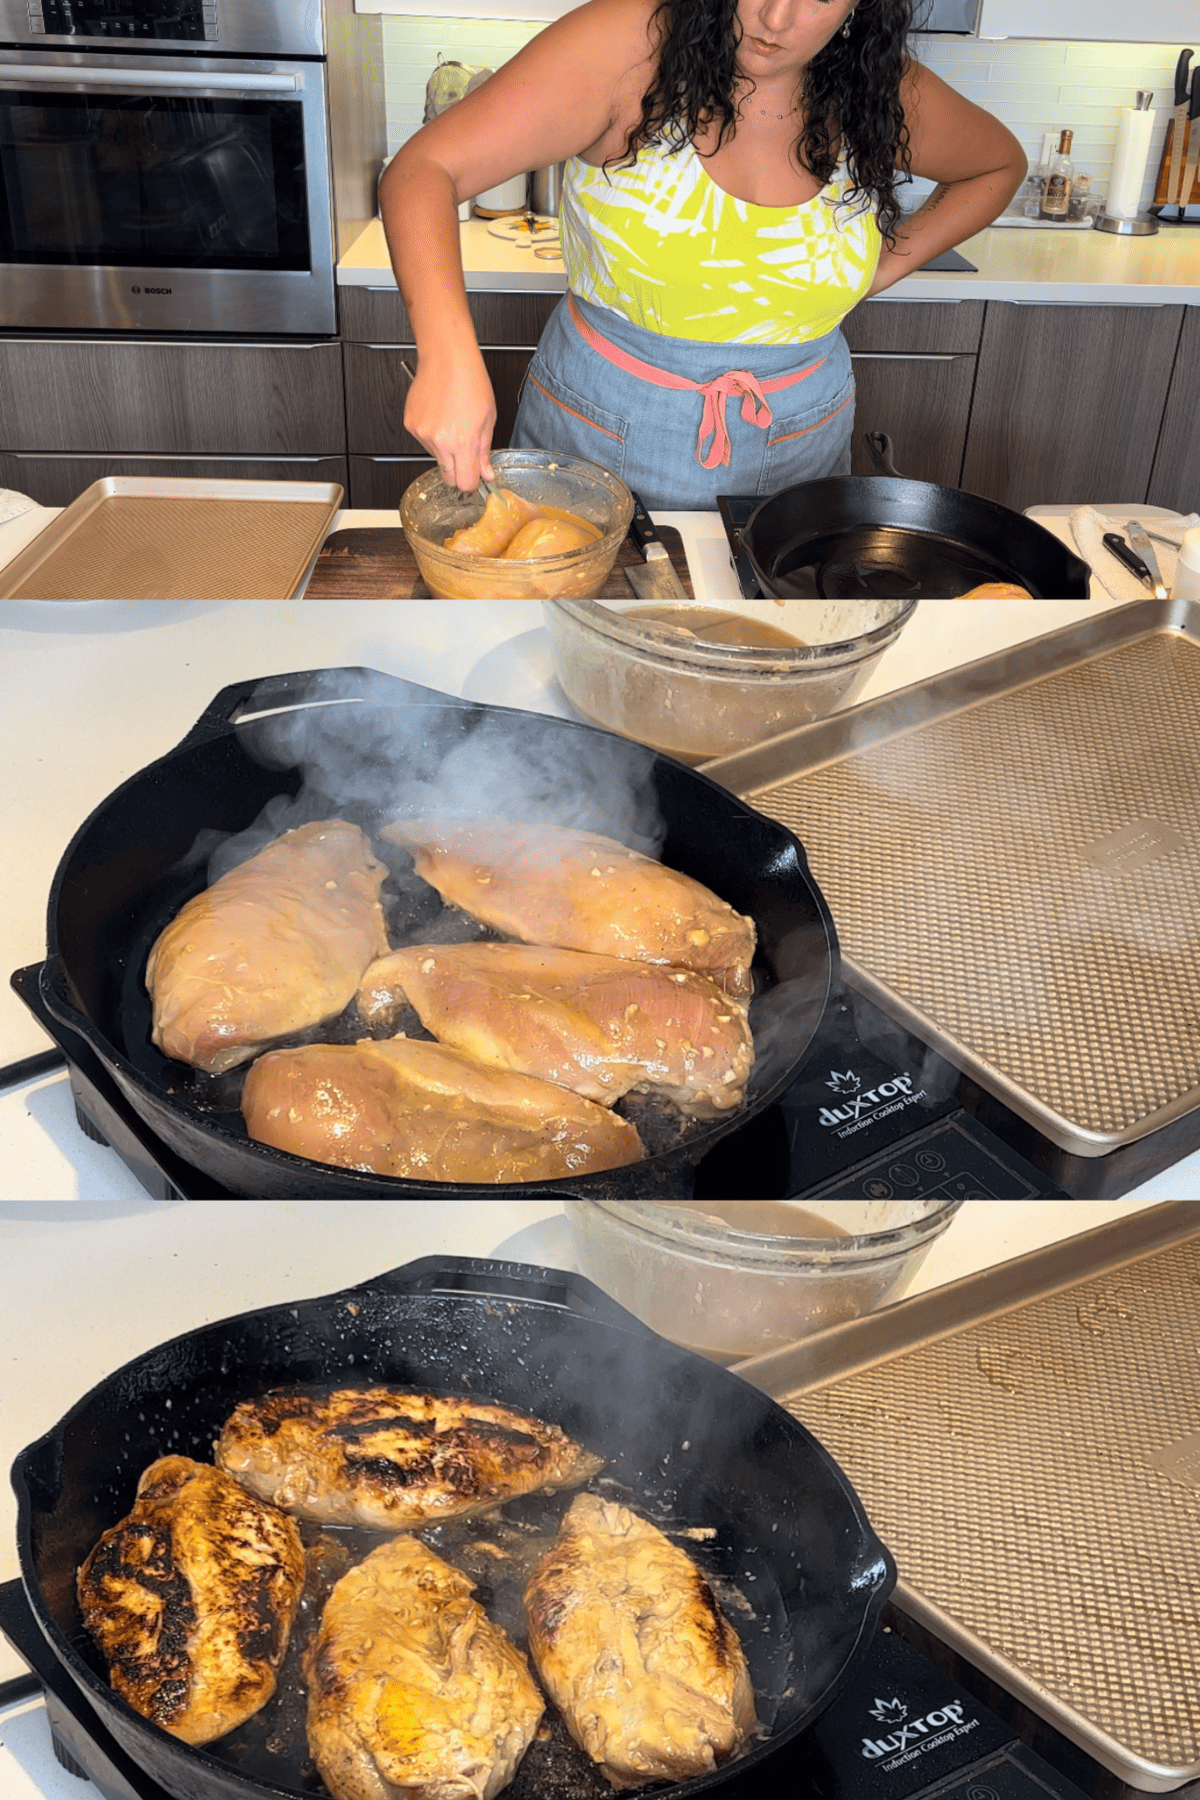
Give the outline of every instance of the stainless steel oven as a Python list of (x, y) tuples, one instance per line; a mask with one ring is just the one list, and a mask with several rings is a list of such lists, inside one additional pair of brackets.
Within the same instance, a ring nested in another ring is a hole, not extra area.
[(0, 329), (332, 335), (336, 328), (326, 51), (321, 0), (0, 0)]

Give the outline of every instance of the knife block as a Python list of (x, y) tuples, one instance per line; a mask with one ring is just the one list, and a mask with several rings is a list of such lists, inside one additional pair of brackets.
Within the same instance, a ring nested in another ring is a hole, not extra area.
[[(1183, 207), (1200, 204), (1200, 164), (1195, 173), (1190, 193), (1183, 196), (1179, 202), (1168, 200), (1168, 185), (1170, 174), (1176, 121), (1172, 119), (1169, 125), (1162, 154), (1151, 212), (1157, 216), (1165, 206), (1180, 206), (1180, 218), (1171, 223), (1200, 224), (1200, 220), (1184, 220), (1182, 216)], [(1183, 124), (1183, 168), (1185, 168), (1191, 132), (1194, 128), (1200, 130), (1200, 119)]]

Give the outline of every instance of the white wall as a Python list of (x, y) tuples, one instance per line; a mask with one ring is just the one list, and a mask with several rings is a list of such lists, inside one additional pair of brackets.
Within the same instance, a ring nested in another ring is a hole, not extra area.
[[(1142, 204), (1150, 202), (1172, 99), (1177, 46), (1014, 41), (985, 42), (925, 35), (914, 40), (918, 57), (959, 91), (1001, 118), (1021, 141), (1031, 159), (1037, 160), (1045, 130), (1069, 128), (1075, 132), (1073, 155), (1078, 170), (1093, 175), (1093, 191), (1103, 196), (1109, 178), (1121, 107), (1132, 105), (1137, 89), (1153, 89), (1158, 113)], [(439, 56), (493, 68), (516, 52), (543, 27), (536, 22), (391, 16), (383, 18), (389, 152), (395, 150), (421, 124), (426, 81)]]

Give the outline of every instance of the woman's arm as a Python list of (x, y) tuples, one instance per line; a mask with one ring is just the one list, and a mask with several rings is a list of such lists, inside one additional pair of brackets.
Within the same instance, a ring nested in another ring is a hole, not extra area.
[(901, 91), (910, 143), (912, 173), (939, 184), (922, 206), (897, 230), (895, 246), (884, 246), (870, 295), (883, 291), (941, 252), (978, 232), (1000, 215), (1027, 175), (1028, 160), (1018, 141), (1001, 122), (963, 97), (931, 71), (911, 62)]
[(607, 142), (617, 121), (638, 105), (651, 76), (652, 54), (648, 36), (652, 0), (591, 0), (548, 27), (482, 85), (416, 133), (389, 164), (380, 184), (381, 212), (395, 276), (411, 320), (417, 348), (417, 369), (405, 404), (404, 426), (435, 455), (446, 479), (468, 492), (492, 474), (489, 456), (496, 404), (468, 308), (460, 251), (457, 204), (525, 170), (549, 165)]

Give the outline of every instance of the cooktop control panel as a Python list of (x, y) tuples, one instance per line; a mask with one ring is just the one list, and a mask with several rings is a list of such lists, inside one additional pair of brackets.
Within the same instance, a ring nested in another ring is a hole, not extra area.
[(126, 40), (147, 38), (174, 41), (214, 41), (218, 35), (217, 0), (30, 0), (29, 17), (31, 32), (56, 36)]

